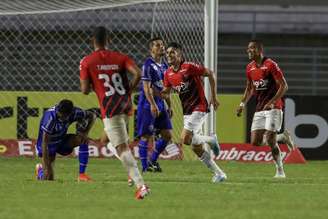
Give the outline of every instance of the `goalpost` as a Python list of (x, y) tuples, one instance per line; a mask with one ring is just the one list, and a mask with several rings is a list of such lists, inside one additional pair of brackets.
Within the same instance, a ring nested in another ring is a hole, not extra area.
[[(140, 67), (148, 54), (147, 41), (153, 36), (160, 36), (167, 41), (179, 41), (184, 47), (187, 60), (195, 61), (203, 64), (216, 72), (217, 60), (217, 9), (218, 1), (214, 0), (114, 0), (59, 1), (45, 2), (40, 0), (22, 1), (16, 1), (2, 0), (0, 4), (0, 56), (2, 61), (0, 78), (1, 82), (0, 91), (0, 139), (16, 139), (37, 138), (38, 124), (44, 109), (49, 108), (63, 98), (72, 99), (76, 105), (85, 108), (97, 108), (97, 101), (95, 96), (87, 97), (81, 95), (79, 91), (79, 62), (83, 56), (91, 52), (90, 37), (93, 27), (101, 25), (106, 26), (111, 32), (112, 42), (111, 49), (118, 50), (131, 56)], [(177, 97), (173, 97), (175, 115), (173, 120), (174, 132), (174, 138), (177, 139), (183, 126), (181, 107)], [(215, 131), (215, 117), (213, 112), (205, 124), (205, 131), (209, 133)], [(99, 137), (102, 129), (100, 120), (91, 134), (93, 138)]]

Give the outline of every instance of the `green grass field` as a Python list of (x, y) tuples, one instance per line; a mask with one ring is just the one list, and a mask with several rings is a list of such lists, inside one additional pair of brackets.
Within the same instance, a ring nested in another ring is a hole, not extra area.
[(56, 182), (38, 182), (33, 179), (33, 173), (36, 160), (25, 158), (0, 158), (0, 219), (20, 218), (24, 219), (47, 218), (69, 219), (128, 218), (143, 219), (154, 218), (195, 218), (199, 219), (208, 218), (250, 218), (254, 219), (287, 218), (307, 219), (318, 218), (328, 218), (328, 179), (327, 162), (309, 162), (305, 165), (286, 165), (285, 169), (288, 178), (284, 180), (273, 179), (274, 172), (273, 165), (261, 164), (248, 164), (233, 162), (219, 162), (228, 175), (228, 180), (221, 184), (210, 183), (211, 175), (205, 167), (198, 161), (161, 161), (162, 166), (165, 172), (157, 174), (153, 173), (147, 174), (144, 177), (152, 191), (151, 195), (140, 201), (134, 199), (135, 188), (127, 187), (126, 175), (119, 161), (104, 159), (91, 159), (88, 171), (95, 181), (91, 183), (80, 183), (76, 182), (78, 162), (74, 159), (58, 159), (56, 165)]

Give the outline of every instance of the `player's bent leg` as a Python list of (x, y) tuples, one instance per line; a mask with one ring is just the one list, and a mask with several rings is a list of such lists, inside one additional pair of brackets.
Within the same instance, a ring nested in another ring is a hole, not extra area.
[(289, 152), (295, 149), (295, 147), (296, 147), (292, 138), (288, 130), (286, 128), (283, 133), (277, 134), (277, 142), (281, 143), (286, 144), (289, 150)]
[[(67, 155), (71, 153), (72, 152), (74, 147), (79, 146), (79, 152), (78, 156), (79, 162), (79, 172), (78, 181), (81, 182), (87, 182), (92, 181), (91, 177), (89, 177), (86, 173), (86, 169), (88, 164), (89, 158), (89, 150), (87, 136), (85, 136), (81, 134), (78, 135), (74, 134), (68, 134), (67, 137), (66, 143), (64, 143), (64, 147), (61, 152), (58, 152), (63, 155)], [(67, 150), (64, 149), (67, 148)]]
[(192, 148), (194, 152), (199, 158), (210, 170), (214, 174), (212, 178), (212, 182), (214, 183), (218, 183), (223, 181), (227, 179), (227, 177), (225, 173), (222, 170), (216, 163), (212, 158), (210, 153), (208, 151), (204, 150), (202, 145), (192, 145)]

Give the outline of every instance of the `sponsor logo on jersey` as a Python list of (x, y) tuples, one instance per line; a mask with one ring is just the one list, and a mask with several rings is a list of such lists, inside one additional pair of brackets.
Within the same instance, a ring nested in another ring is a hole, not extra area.
[(185, 90), (187, 90), (189, 86), (189, 82), (181, 82), (180, 85), (172, 87), (175, 89), (173, 90), (175, 90), (179, 93), (183, 93), (187, 91)]
[(269, 82), (266, 78), (265, 80), (261, 79), (259, 80), (253, 80), (253, 85), (255, 86), (256, 90), (266, 90), (267, 88), (268, 82)]

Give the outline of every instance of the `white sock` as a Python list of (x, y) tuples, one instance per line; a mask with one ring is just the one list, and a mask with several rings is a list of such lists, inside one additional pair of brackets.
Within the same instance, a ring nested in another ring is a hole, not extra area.
[[(283, 168), (283, 163), (281, 155), (280, 148), (279, 151), (279, 155), (277, 156), (277, 160), (275, 161), (277, 169), (278, 168)], [(279, 147), (278, 144), (276, 145), (279, 149)]]
[(200, 158), (201, 161), (214, 173), (218, 175), (220, 175), (224, 174), (224, 173), (216, 163), (211, 157), (211, 155), (206, 151), (204, 151), (204, 152)]
[(209, 136), (201, 135), (193, 134), (193, 136), (191, 144), (196, 145), (198, 145), (206, 143), (210, 143), (214, 141), (215, 139), (215, 137), (213, 136)]
[(123, 151), (121, 154), (120, 159), (128, 171), (129, 176), (132, 178), (138, 188), (144, 185), (144, 181), (140, 173), (138, 168), (137, 163), (130, 150), (126, 150), (128, 151)]

